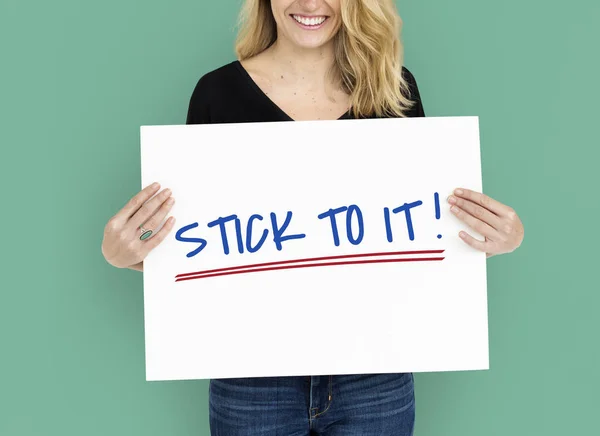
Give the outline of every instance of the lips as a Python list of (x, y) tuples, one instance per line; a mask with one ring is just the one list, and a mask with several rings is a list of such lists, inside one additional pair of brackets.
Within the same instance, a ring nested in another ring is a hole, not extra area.
[(291, 18), (299, 25), (304, 28), (319, 28), (325, 23), (329, 16), (306, 16), (295, 14), (290, 14)]

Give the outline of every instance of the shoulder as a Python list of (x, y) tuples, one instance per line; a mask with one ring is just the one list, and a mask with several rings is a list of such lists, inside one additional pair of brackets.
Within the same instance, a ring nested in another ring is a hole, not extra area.
[(223, 88), (231, 85), (232, 82), (239, 78), (239, 73), (236, 60), (231, 62), (203, 74), (197, 81), (192, 93), (192, 98), (197, 98), (208, 97)]
[(190, 99), (186, 124), (193, 124), (206, 123), (210, 122), (210, 108), (216, 103), (222, 103), (224, 96), (230, 95), (235, 92), (236, 84), (240, 82), (240, 74), (236, 61), (233, 61), (203, 74), (197, 81), (194, 87)]
[(408, 111), (407, 116), (410, 117), (424, 117), (425, 115), (420, 93), (415, 76), (413, 74), (406, 66), (402, 66), (402, 76), (406, 82), (408, 86), (408, 93), (407, 97), (415, 103)]
[(406, 80), (410, 82), (414, 82), (415, 80), (414, 76), (410, 70), (405, 66), (402, 66), (402, 75), (405, 79)]
[(233, 61), (206, 73), (199, 78), (194, 89), (194, 92), (199, 91), (207, 91), (229, 85), (232, 81), (239, 77), (239, 72), (236, 66), (238, 61)]
[[(402, 66), (402, 76), (408, 85), (412, 94), (416, 92), (418, 92), (418, 88), (416, 79), (412, 72), (405, 66)], [(407, 97), (412, 98), (414, 95), (410, 95)]]

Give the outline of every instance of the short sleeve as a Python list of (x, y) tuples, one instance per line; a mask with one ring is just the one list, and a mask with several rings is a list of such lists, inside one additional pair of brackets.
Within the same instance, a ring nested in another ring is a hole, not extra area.
[(405, 66), (402, 67), (403, 75), (409, 86), (410, 95), (407, 97), (416, 103), (408, 110), (407, 117), (425, 117), (424, 109), (420, 94), (416, 80), (414, 76)]
[(206, 124), (211, 122), (210, 115), (210, 96), (209, 89), (207, 85), (207, 77), (204, 76), (200, 78), (195, 87), (190, 98), (189, 103), (186, 121), (186, 124)]

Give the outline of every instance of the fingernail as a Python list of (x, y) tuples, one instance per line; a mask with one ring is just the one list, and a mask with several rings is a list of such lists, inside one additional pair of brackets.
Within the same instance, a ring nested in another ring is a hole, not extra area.
[(456, 206), (452, 206), (450, 210), (454, 213), (457, 213), (458, 212), (458, 208)]
[(454, 190), (455, 194), (460, 195), (462, 195), (464, 193), (462, 189), (458, 188)]
[(151, 186), (152, 189), (155, 189), (159, 187), (159, 183), (158, 182), (154, 182)]
[(462, 231), (459, 233), (459, 235), (461, 238), (465, 238), (466, 237), (466, 233)]
[(449, 196), (448, 198), (448, 202), (451, 204), (455, 204), (456, 202), (456, 198), (452, 196)]

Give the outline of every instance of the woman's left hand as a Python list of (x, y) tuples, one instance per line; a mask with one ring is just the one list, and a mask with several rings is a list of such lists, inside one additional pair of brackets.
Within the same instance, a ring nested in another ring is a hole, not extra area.
[(448, 196), (448, 202), (452, 205), (451, 209), (452, 213), (480, 234), (485, 237), (485, 241), (480, 241), (462, 230), (459, 234), (464, 242), (478, 250), (486, 252), (488, 258), (494, 255), (512, 252), (521, 245), (524, 237), (524, 229), (521, 221), (513, 209), (481, 193), (463, 188), (454, 190), (454, 195)]

